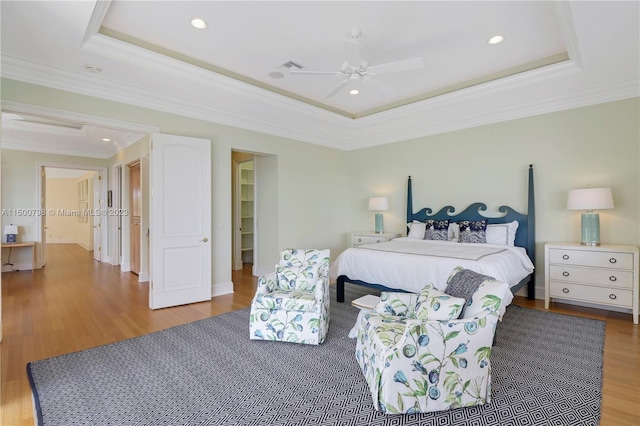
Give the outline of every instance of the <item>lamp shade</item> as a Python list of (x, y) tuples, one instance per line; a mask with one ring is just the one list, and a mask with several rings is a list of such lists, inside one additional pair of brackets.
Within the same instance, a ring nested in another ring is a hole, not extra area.
[(614, 208), (613, 196), (611, 188), (588, 188), (584, 189), (570, 190), (568, 194), (567, 205), (567, 209), (576, 210), (588, 210), (609, 209)]
[(369, 210), (374, 211), (385, 211), (389, 209), (389, 202), (387, 197), (373, 197), (369, 198)]
[(6, 225), (4, 228), (4, 232), (2, 232), (6, 235), (14, 235), (18, 234), (18, 226), (14, 225)]

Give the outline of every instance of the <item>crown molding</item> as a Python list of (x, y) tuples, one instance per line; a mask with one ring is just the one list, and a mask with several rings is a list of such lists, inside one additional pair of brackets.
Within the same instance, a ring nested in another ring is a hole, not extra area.
[[(3, 55), (3, 77), (25, 82), (202, 120), (347, 151), (359, 149), (536, 115), (639, 96), (640, 79), (636, 79), (566, 92), (550, 97), (537, 98), (496, 107), (476, 108), (477, 113), (452, 114), (447, 118), (425, 121), (424, 117), (430, 117), (441, 109), (467, 105), (481, 98), (486, 99), (512, 90), (525, 89), (534, 83), (547, 82), (572, 76), (583, 72), (581, 64), (571, 60), (486, 83), (357, 119), (350, 119), (223, 76), (212, 77), (214, 73), (186, 64), (190, 72), (173, 63), (170, 69), (201, 84), (217, 85), (215, 78), (220, 77), (226, 91), (219, 100), (229, 96), (235, 97), (233, 105), (251, 105), (250, 110), (235, 110), (180, 98), (84, 74)], [(161, 131), (156, 127), (112, 120), (118, 123), (110, 126), (146, 134)], [(43, 108), (39, 115), (70, 119), (69, 112), (50, 113), (51, 109)], [(1, 102), (2, 109), (34, 113), (33, 105), (26, 110), (17, 109), (7, 102)], [(106, 126), (109, 119), (87, 116), (93, 119), (75, 119)], [(86, 117), (82, 114), (71, 113), (74, 117)], [(164, 57), (169, 62), (178, 62), (171, 58)], [(573, 57), (579, 56), (574, 48)], [(151, 52), (150, 56), (162, 56)]]
[(104, 152), (100, 152), (93, 150), (84, 150), (76, 147), (62, 148), (52, 147), (38, 142), (30, 141), (26, 141), (23, 139), (17, 140), (3, 137), (1, 145), (2, 150), (8, 150), (34, 152), (53, 154), (69, 156), (88, 158), (107, 159), (113, 156)]

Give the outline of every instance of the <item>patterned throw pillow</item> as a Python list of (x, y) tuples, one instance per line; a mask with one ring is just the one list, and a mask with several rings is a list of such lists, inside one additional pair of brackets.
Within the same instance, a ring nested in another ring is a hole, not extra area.
[(416, 319), (425, 320), (450, 320), (458, 317), (464, 306), (465, 300), (461, 298), (452, 297), (436, 289), (432, 284), (427, 284), (422, 290), (417, 300), (414, 311)]
[(319, 264), (310, 264), (312, 265), (296, 266), (288, 266), (276, 265), (276, 274), (279, 287), (283, 289), (295, 289), (308, 291), (312, 292), (315, 291), (316, 284), (318, 280), (319, 270)]
[(486, 234), (487, 220), (479, 220), (477, 221), (459, 221), (460, 231), (460, 237), (459, 242), (464, 243), (486, 243)]
[(472, 318), (478, 316), (487, 311), (499, 311), (503, 300), (505, 296), (510, 290), (508, 284), (497, 280), (492, 277), (469, 270), (459, 266), (454, 269), (447, 280), (447, 287), (444, 292), (460, 297), (467, 302), (459, 315), (460, 318)]
[(426, 230), (424, 239), (429, 240), (438, 240), (447, 241), (448, 237), (449, 221), (447, 220), (426, 220)]

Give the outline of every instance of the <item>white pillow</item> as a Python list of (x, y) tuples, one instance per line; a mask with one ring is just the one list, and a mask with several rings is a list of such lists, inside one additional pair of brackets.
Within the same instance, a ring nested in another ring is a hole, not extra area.
[(450, 224), (449, 222), (448, 233), (448, 241), (454, 242), (458, 242), (459, 240), (460, 232), (460, 228), (458, 223), (456, 222), (451, 222)]
[(514, 246), (515, 238), (517, 229), (519, 225), (518, 221), (513, 221), (509, 223), (499, 224), (493, 224), (487, 225), (486, 234), (486, 243), (491, 244), (498, 244)]
[(407, 224), (409, 231), (407, 237), (411, 239), (420, 239), (420, 240), (424, 239), (426, 230), (426, 225), (424, 222), (414, 221)]

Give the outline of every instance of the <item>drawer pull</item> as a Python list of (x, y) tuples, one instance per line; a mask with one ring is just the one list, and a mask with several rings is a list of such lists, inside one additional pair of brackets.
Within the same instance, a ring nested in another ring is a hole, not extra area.
[(561, 274), (565, 277), (568, 277), (570, 275), (569, 272), (565, 271)]
[(568, 288), (564, 288), (562, 289), (563, 293), (567, 294), (569, 293), (569, 289)]
[(610, 257), (609, 262), (613, 264), (617, 263), (617, 259), (615, 258), (611, 258)]
[(382, 240), (377, 240), (376, 243), (380, 243), (381, 241)]
[(614, 282), (617, 281), (617, 277), (615, 276), (611, 276), (609, 277), (610, 281)]
[(609, 297), (610, 299), (614, 300), (618, 297), (614, 294), (610, 294)]
[(362, 242), (362, 239), (360, 238), (359, 237), (358, 242)]
[(568, 260), (569, 259), (569, 255), (565, 254), (561, 257), (565, 260)]

